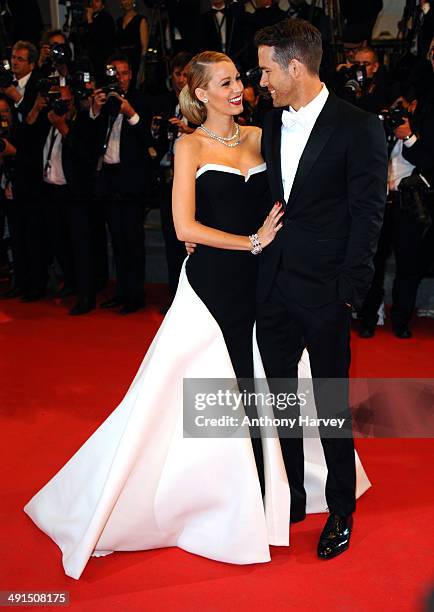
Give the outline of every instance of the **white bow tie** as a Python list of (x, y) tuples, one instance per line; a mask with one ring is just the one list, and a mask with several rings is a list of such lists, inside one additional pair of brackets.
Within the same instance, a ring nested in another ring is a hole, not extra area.
[(285, 110), (282, 113), (282, 123), (285, 128), (291, 129), (296, 126), (305, 127), (305, 122), (296, 112), (292, 112)]

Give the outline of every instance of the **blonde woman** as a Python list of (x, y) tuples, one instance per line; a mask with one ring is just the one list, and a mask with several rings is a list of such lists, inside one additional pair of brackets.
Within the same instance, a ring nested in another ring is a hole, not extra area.
[[(191, 60), (187, 85), (179, 98), (184, 116), (200, 125), (194, 134), (182, 136), (176, 147), (173, 204), (175, 226), (179, 239), (197, 244), (196, 250), (183, 267), (176, 296), (129, 390), (119, 406), (58, 473), (28, 503), (24, 512), (62, 548), (65, 573), (78, 580), (91, 556), (103, 556), (115, 551), (143, 550), (174, 546), (211, 559), (238, 564), (270, 562), (269, 545), (289, 545), (290, 493), (277, 437), (264, 439), (265, 480), (260, 465), (260, 444), (251, 442), (248, 428), (245, 436), (237, 436), (238, 427), (224, 435), (210, 423), (207, 430), (202, 427), (203, 408), (207, 406), (202, 394), (184, 395), (186, 379), (252, 377), (255, 352), (255, 374), (264, 376), (253, 337), (257, 268), (259, 255), (280, 233), (282, 213), (279, 205), (270, 206), (265, 165), (260, 153), (260, 130), (238, 126), (234, 119), (242, 110), (243, 87), (234, 64), (224, 55), (206, 51)], [(325, 499), (315, 495), (324, 488), (326, 472), (323, 455), (316, 445), (306, 456), (307, 465), (313, 466), (314, 477), (310, 479), (311, 512), (325, 511)]]

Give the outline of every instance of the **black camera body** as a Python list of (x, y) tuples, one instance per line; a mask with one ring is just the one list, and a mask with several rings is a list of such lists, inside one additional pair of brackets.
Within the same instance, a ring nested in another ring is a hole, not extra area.
[(123, 91), (119, 83), (115, 66), (111, 64), (107, 64), (105, 70), (105, 74), (103, 82), (100, 88), (102, 92), (106, 94), (107, 97), (107, 101), (105, 105), (106, 110), (112, 117), (118, 114), (122, 103), (118, 96), (123, 97)]
[(166, 137), (169, 142), (174, 141), (177, 137), (179, 129), (177, 125), (174, 125), (168, 120), (172, 117), (166, 114), (162, 114), (153, 117), (152, 122), (152, 130), (151, 128), (152, 135), (155, 140), (158, 140), (162, 137)]
[(13, 83), (14, 79), (14, 75), (11, 68), (10, 64), (8, 60), (5, 59), (0, 62), (0, 87), (5, 88), (10, 87)]
[(405, 119), (409, 118), (412, 115), (403, 107), (400, 101), (396, 106), (392, 107), (378, 115), (378, 116), (383, 123), (386, 133), (390, 134), (397, 128), (405, 122)]
[(354, 64), (349, 68), (345, 68), (340, 71), (345, 84), (343, 86), (346, 93), (350, 96), (356, 96), (365, 93), (368, 83), (366, 68), (363, 64)]

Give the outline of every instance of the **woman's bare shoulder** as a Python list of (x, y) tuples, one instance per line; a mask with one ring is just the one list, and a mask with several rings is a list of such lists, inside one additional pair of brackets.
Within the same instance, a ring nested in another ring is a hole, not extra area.
[(261, 148), (262, 129), (258, 127), (254, 126), (244, 126), (240, 129), (242, 129), (242, 134), (245, 138), (245, 142), (249, 144), (253, 148), (260, 152)]

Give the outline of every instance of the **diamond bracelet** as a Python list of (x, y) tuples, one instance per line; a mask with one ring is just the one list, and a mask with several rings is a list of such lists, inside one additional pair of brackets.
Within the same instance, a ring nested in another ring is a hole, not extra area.
[(262, 251), (262, 247), (257, 233), (249, 236), (252, 246), (251, 253), (254, 255), (260, 254)]

